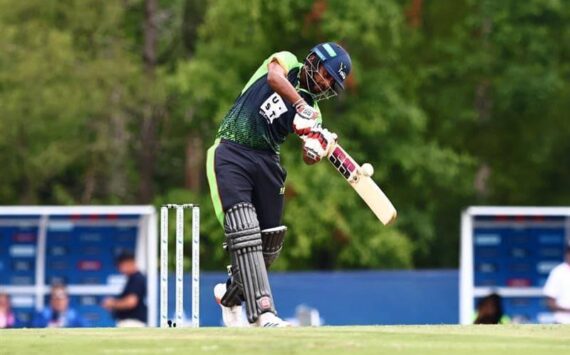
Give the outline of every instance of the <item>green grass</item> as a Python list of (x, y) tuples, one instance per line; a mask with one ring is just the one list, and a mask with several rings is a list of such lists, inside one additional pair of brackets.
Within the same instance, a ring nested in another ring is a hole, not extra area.
[(261, 329), (191, 328), (153, 329), (41, 329), (0, 330), (0, 354), (72, 354), (76, 355), (93, 354), (240, 354), (350, 354), (444, 354), (448, 355), (477, 354), (503, 354), (512, 355), (535, 354), (570, 354), (570, 326), (555, 325), (551, 326), (529, 325), (503, 325), (499, 326), (381, 326)]

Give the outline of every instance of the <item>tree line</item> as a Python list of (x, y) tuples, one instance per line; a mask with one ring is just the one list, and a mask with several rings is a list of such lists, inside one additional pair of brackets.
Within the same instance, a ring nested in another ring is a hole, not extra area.
[(112, 1), (84, 0), (0, 0), (0, 201), (4, 204), (115, 204), (197, 202), (202, 206), (202, 258), (206, 268), (219, 269), (227, 260), (221, 246), (224, 236), (214, 215), (205, 178), (205, 151), (213, 142), (218, 125), (252, 72), (274, 51), (289, 50), (302, 60), (312, 46), (323, 41), (338, 41), (350, 52), (354, 67), (345, 92), (336, 99), (321, 104), (324, 125), (339, 135), (341, 143), (360, 162), (369, 162), (375, 166), (375, 179), (397, 207), (400, 216), (395, 226), (383, 228), (359, 197), (326, 162), (308, 167), (301, 162), (301, 142), (293, 136), (282, 147), (282, 161), (288, 172), (284, 222), (289, 228), (285, 249), (274, 268), (284, 270), (302, 269), (456, 267), (458, 263), (460, 211), (468, 205), (565, 205), (570, 199), (570, 190), (564, 185), (570, 178), (570, 120), (566, 118), (570, 102), (570, 2), (549, 0), (459, 1), (385, 0), (355, 1), (333, 0), (134, 0)]

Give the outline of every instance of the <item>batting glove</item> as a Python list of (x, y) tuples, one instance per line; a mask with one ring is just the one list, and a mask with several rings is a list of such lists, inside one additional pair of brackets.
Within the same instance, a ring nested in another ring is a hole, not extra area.
[(304, 141), (304, 149), (306, 156), (315, 161), (319, 161), (327, 155), (332, 146), (336, 143), (337, 139), (337, 135), (331, 132), (327, 129), (323, 128), (319, 126), (312, 130), (305, 136)]
[(293, 121), (293, 128), (296, 134), (302, 136), (308, 134), (317, 124), (318, 119), (320, 115), (319, 111), (314, 108), (306, 103), (302, 98), (293, 104), (293, 106), (296, 110), (296, 114)]

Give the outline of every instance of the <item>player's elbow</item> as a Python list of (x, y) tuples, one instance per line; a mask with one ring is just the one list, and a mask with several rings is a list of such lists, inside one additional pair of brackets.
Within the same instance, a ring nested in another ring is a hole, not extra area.
[(279, 79), (279, 74), (278, 74), (274, 72), (270, 71), (267, 76), (267, 82), (273, 91), (278, 91), (279, 87), (280, 77)]
[(128, 295), (125, 299), (125, 305), (127, 309), (133, 309), (137, 306), (138, 302), (138, 296), (134, 295)]
[(284, 69), (281, 66), (281, 65), (276, 62), (271, 62), (268, 67), (267, 81), (269, 86), (275, 91), (278, 91), (282, 82), (282, 81), (286, 74)]

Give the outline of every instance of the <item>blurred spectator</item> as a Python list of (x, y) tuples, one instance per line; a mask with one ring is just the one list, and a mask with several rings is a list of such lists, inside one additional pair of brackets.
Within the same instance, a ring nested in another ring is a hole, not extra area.
[(14, 314), (11, 309), (10, 298), (8, 294), (0, 291), (0, 328), (11, 328), (15, 326), (15, 318)]
[(145, 303), (146, 291), (147, 290), (146, 279), (140, 272), (137, 267), (135, 258), (133, 254), (129, 252), (124, 252), (117, 259), (117, 265), (119, 272), (128, 277), (127, 282), (123, 291), (117, 298), (107, 298), (103, 301), (102, 306), (112, 313), (113, 317), (117, 320), (117, 327), (142, 327), (146, 326), (147, 316), (147, 307)]
[(504, 315), (503, 311), (502, 302), (502, 297), (496, 293), (492, 293), (479, 301), (477, 305), (477, 312), (474, 324), (504, 324), (510, 322), (508, 316)]
[(543, 293), (547, 298), (547, 305), (554, 313), (554, 322), (562, 324), (570, 324), (570, 244), (567, 244), (565, 251), (565, 261), (552, 269), (543, 289)]
[(73, 309), (69, 307), (69, 298), (65, 286), (61, 284), (56, 284), (51, 287), (49, 307), (37, 313), (32, 321), (31, 326), (36, 328), (53, 327), (83, 327), (87, 326), (85, 320)]

